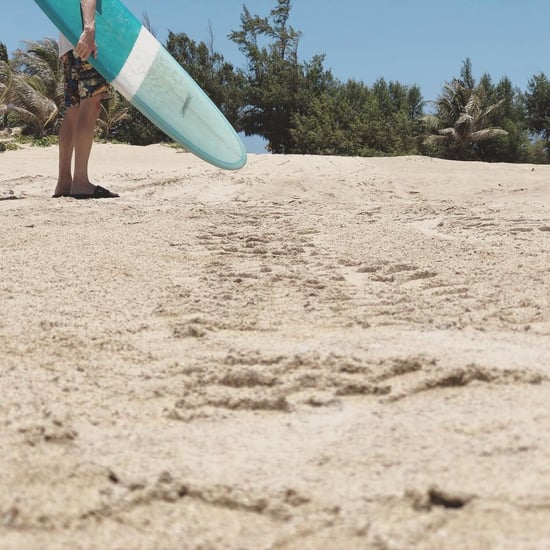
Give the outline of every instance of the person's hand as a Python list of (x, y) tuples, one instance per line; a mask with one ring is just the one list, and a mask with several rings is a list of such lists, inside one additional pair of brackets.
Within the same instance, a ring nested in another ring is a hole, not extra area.
[(74, 53), (83, 60), (87, 60), (90, 56), (97, 57), (97, 53), (98, 49), (95, 40), (95, 30), (91, 29), (85, 29), (82, 33), (78, 42), (74, 50)]

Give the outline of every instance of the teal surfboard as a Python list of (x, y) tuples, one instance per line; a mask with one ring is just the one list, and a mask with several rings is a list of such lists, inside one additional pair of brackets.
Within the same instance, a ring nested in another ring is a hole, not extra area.
[[(202, 159), (220, 168), (232, 170), (244, 167), (247, 158), (244, 144), (228, 121), (206, 94), (158, 41), (124, 5), (120, 0), (97, 0), (96, 25), (96, 41), (98, 45), (98, 58), (89, 60), (109, 82), (140, 111), (169, 136)], [(79, 0), (34, 0), (56, 27), (75, 45), (78, 41), (82, 28)]]

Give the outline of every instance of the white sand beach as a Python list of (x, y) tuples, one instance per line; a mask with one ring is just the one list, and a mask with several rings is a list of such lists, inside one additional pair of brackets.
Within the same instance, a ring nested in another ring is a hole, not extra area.
[(252, 155), (245, 169), (226, 173), (174, 148), (96, 144), (90, 166), (94, 181), (122, 195), (118, 200), (52, 199), (57, 167), (57, 148), (26, 148), (0, 154), (0, 547), (4, 549), (425, 549), (550, 548), (550, 166), (462, 163), (420, 157), (358, 158)]

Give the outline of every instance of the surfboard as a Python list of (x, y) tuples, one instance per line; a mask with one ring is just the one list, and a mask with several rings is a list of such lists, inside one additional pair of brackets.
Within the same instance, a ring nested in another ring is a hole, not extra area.
[[(171, 138), (202, 159), (220, 168), (231, 170), (239, 169), (245, 165), (247, 158), (244, 144), (229, 122), (207, 95), (185, 70), (128, 9), (120, 0), (97, 0), (96, 15), (96, 40), (98, 47), (97, 59), (90, 58), (90, 63), (131, 103)], [(78, 41), (82, 28), (79, 0), (34, 0), (59, 30), (75, 45)]]

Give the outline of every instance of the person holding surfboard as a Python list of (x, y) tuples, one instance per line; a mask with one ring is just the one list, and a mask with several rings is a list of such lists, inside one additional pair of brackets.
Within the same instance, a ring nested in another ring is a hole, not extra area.
[[(53, 198), (69, 196), (78, 199), (92, 199), (115, 198), (119, 195), (89, 181), (88, 166), (97, 119), (99, 114), (101, 101), (111, 96), (112, 90), (109, 84), (92, 66), (88, 61), (90, 56), (97, 57), (98, 50), (95, 38), (95, 22), (96, 0), (71, 0), (75, 2), (80, 1), (83, 27), (78, 43), (74, 46), (61, 34), (59, 44), (60, 56), (64, 70), (64, 91), (66, 111), (59, 133), (59, 175)], [(73, 154), (75, 160), (73, 174), (72, 167)]]

